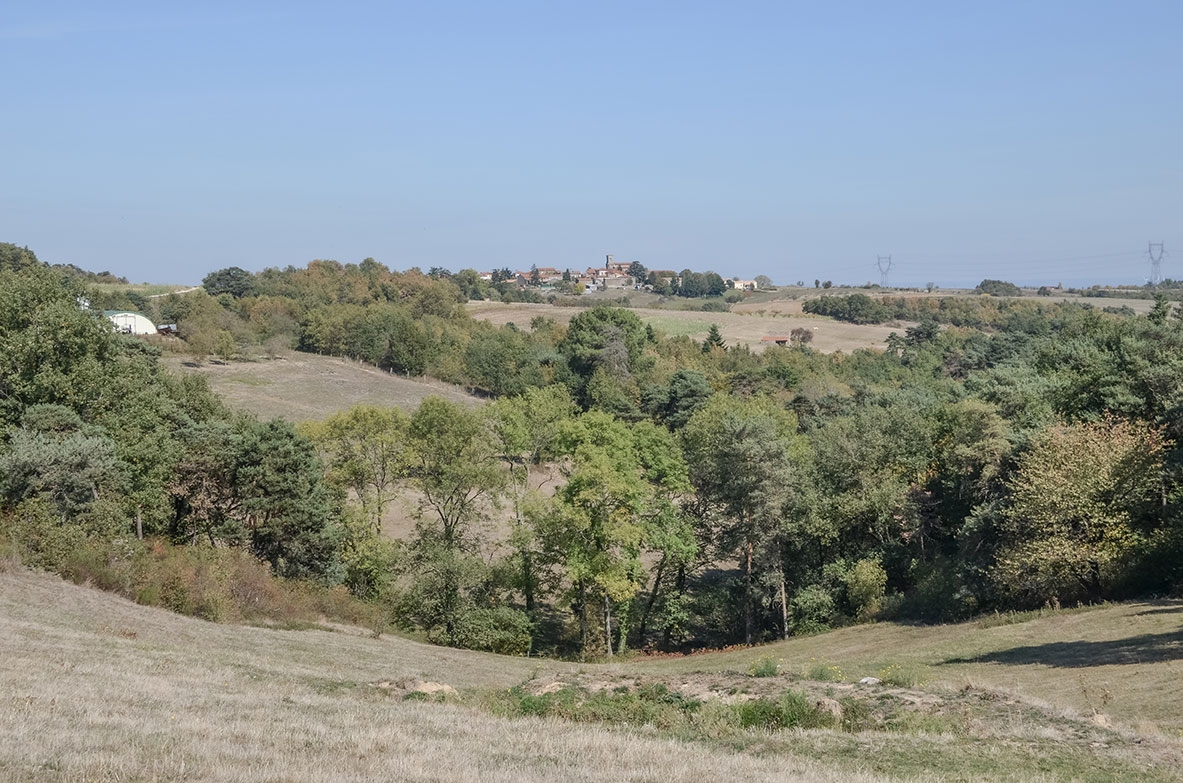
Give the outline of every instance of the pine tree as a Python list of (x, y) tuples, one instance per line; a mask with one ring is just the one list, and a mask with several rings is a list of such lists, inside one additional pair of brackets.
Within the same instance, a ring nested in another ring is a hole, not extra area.
[(714, 348), (726, 349), (726, 346), (717, 324), (711, 323), (708, 334), (703, 344), (703, 352), (708, 353)]

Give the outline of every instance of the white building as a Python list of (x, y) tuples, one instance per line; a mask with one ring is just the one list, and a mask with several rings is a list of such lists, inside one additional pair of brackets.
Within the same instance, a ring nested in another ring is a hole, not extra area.
[(140, 335), (157, 333), (157, 328), (147, 317), (137, 312), (129, 311), (108, 310), (103, 313), (114, 323), (116, 331), (126, 334)]

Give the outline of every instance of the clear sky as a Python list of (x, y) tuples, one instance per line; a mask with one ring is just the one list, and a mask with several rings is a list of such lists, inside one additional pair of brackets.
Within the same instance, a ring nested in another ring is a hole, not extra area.
[(778, 281), (878, 282), (877, 256), (892, 255), (891, 283), (954, 285), (994, 277), (1025, 283), (1143, 282), (1148, 275), (1147, 242), (1165, 242), (1164, 276), (1183, 279), (1183, 2), (1176, 0), (969, 2), (564, 2), (69, 2), (14, 0), (0, 9), (0, 240), (30, 246), (42, 260), (116, 272), (137, 281), (192, 283), (219, 267), (301, 266), (316, 258), (355, 262), (371, 256), (393, 268), (587, 267), (607, 254), (654, 268), (714, 270), (726, 276), (766, 274)]

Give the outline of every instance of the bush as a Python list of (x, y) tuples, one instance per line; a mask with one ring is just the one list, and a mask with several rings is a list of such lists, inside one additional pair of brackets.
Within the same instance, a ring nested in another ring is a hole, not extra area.
[(977, 599), (964, 584), (953, 562), (940, 558), (930, 563), (919, 565), (914, 570), (915, 587), (906, 595), (899, 607), (899, 614), (904, 617), (927, 622), (952, 622), (966, 619), (979, 609)]
[(998, 297), (1008, 296), (1011, 297), (1017, 297), (1022, 295), (1021, 290), (1014, 284), (1007, 281), (985, 279), (979, 284), (975, 290), (978, 293)]
[(874, 618), (879, 613), (885, 593), (887, 575), (882, 565), (877, 560), (865, 559), (859, 561), (845, 576), (845, 582), (847, 597), (855, 617), (860, 620), (868, 620)]
[(509, 655), (526, 655), (530, 650), (533, 628), (530, 618), (522, 611), (506, 606), (474, 609), (459, 614), (452, 641), (455, 646)]
[(810, 664), (806, 672), (806, 677), (811, 680), (823, 682), (841, 682), (845, 679), (845, 675), (841, 668), (835, 664), (828, 664), (823, 661), (819, 661), (815, 659), (811, 659)]
[(744, 728), (754, 728), (769, 731), (798, 727), (805, 728), (819, 728), (831, 726), (835, 720), (833, 716), (816, 708), (804, 694), (786, 690), (777, 700), (761, 698), (739, 703), (736, 708), (740, 724)]
[(510, 700), (501, 702), (509, 714), (560, 718), (573, 721), (611, 725), (651, 725), (661, 729), (685, 728), (702, 703), (670, 690), (663, 684), (655, 683), (631, 691), (625, 685), (611, 691), (592, 693), (568, 686), (554, 693), (532, 694), (516, 689), (506, 692)]
[(828, 629), (833, 618), (834, 610), (834, 600), (828, 591), (818, 585), (810, 585), (797, 592), (792, 602), (793, 614), (794, 632), (799, 634), (820, 632)]
[(769, 656), (764, 656), (753, 663), (750, 669), (751, 676), (759, 678), (770, 677), (776, 676), (779, 672), (779, 661)]

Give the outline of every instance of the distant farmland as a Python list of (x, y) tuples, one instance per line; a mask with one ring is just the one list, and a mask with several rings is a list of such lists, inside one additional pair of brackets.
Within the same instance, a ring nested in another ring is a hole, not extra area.
[[(849, 352), (862, 348), (884, 348), (887, 337), (893, 332), (901, 332), (904, 327), (854, 325), (802, 314), (800, 301), (778, 300), (771, 302), (735, 305), (730, 312), (708, 312), (685, 310), (646, 308), (631, 308), (643, 321), (669, 336), (685, 335), (699, 341), (705, 337), (711, 324), (717, 324), (727, 345), (744, 344), (757, 351), (767, 346), (761, 339), (766, 336), (788, 335), (794, 328), (807, 328), (813, 332), (812, 349), (824, 352)], [(472, 302), (467, 306), (473, 317), (496, 324), (514, 323), (526, 329), (534, 317), (543, 316), (565, 324), (586, 308), (519, 303)]]

